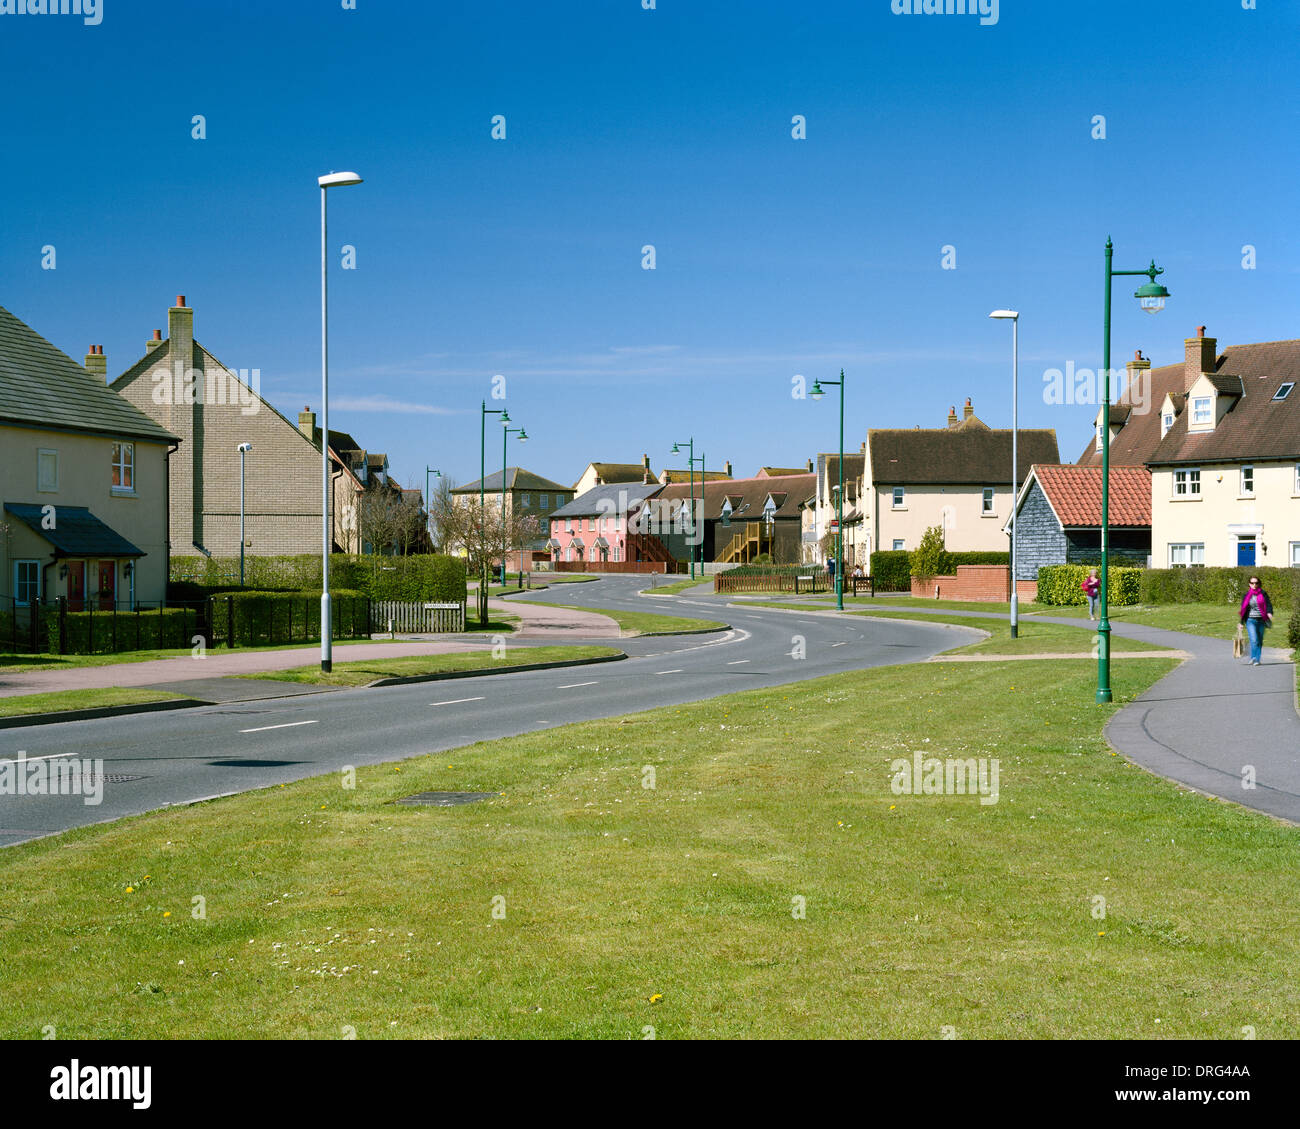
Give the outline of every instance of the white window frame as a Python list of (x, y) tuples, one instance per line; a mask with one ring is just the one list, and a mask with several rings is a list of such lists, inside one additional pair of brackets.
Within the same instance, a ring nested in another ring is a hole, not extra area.
[[(1255, 495), (1255, 488), (1254, 469), (1253, 465), (1244, 465), (1240, 467), (1239, 476), (1239, 496), (1253, 498)], [(1247, 485), (1247, 476), (1249, 476), (1249, 488)]]
[(565, 533), (572, 533), (572, 518), (565, 518)]
[[(1184, 468), (1173, 471), (1173, 497), (1178, 500), (1200, 499), (1201, 493), (1200, 468)], [(1180, 476), (1186, 476), (1183, 483), (1184, 489), (1180, 491)]]
[[(55, 449), (40, 448), (37, 452), (37, 492), (59, 492), (59, 452)], [(42, 461), (48, 455), (53, 461), (53, 485), (42, 484)]]
[(1292, 541), (1289, 546), (1290, 567), (1300, 567), (1300, 541)]
[(548, 509), (549, 495), (545, 494), (539, 495), (540, 509), (544, 510)]
[(905, 508), (906, 502), (906, 494), (905, 487), (901, 486), (896, 486), (892, 488), (891, 499), (891, 508), (896, 510)]
[(995, 511), (995, 488), (991, 487), (984, 487), (982, 490), (982, 504), (981, 512), (983, 516), (996, 516)]
[(1271, 399), (1275, 401), (1281, 401), (1286, 399), (1295, 386), (1294, 382), (1284, 382)]
[(1167, 412), (1162, 415), (1162, 429), (1161, 434), (1163, 438), (1173, 426), (1175, 418), (1174, 412)]
[(111, 445), (111, 472), (117, 471), (119, 480), (119, 485), (112, 485), (112, 472), (110, 476), (110, 492), (115, 495), (136, 495), (136, 481), (133, 442), (115, 442)]
[(905, 551), (905, 539), (893, 539), (893, 551)]
[(531, 506), (531, 495), (528, 493), (523, 493), (521, 502), (522, 506), (526, 508)]
[(24, 607), (30, 606), (31, 600), (20, 599), (20, 594), (25, 585), (19, 581), (20, 566), (31, 566), (35, 574), (31, 582), (31, 589), (39, 600), (41, 583), (41, 561), (34, 559), (19, 558), (13, 561), (13, 588), (15, 605)]
[(566, 504), (566, 499), (561, 495), (556, 494), (555, 497), (555, 508), (559, 508)]
[(1214, 396), (1199, 396), (1193, 398), (1191, 408), (1191, 425), (1195, 427), (1212, 427), (1214, 422)]
[[(1168, 543), (1168, 560), (1170, 568), (1204, 566), (1204, 542), (1198, 543)], [(1176, 560), (1175, 556), (1184, 556), (1183, 560)]]

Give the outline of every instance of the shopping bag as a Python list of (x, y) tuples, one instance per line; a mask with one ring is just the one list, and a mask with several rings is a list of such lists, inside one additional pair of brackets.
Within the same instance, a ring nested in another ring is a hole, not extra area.
[(1233, 642), (1233, 658), (1240, 658), (1244, 656), (1245, 650), (1245, 631), (1244, 626), (1239, 624), (1237, 627)]

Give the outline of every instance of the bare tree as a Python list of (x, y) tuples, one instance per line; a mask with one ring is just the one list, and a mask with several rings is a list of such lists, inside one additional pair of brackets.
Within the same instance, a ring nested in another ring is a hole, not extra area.
[(488, 498), (481, 506), (477, 496), (453, 496), (450, 489), (440, 488), (431, 501), (431, 514), (443, 551), (461, 551), (468, 558), (468, 572), (479, 577), (479, 613), (481, 626), (487, 623), (486, 599), (489, 573), (493, 564), (506, 558), (511, 551), (523, 548), (542, 535), (543, 527), (538, 517), (507, 508), (504, 522), (499, 498)]

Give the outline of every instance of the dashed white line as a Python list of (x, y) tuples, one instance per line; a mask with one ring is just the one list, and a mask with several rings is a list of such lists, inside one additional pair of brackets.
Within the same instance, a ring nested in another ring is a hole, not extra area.
[(556, 688), (561, 689), (576, 688), (589, 686), (598, 684), (598, 681), (590, 681), (581, 683), (562, 685)]
[(752, 660), (736, 660), (727, 663), (727, 665), (736, 665), (747, 664)]
[(484, 696), (479, 696), (462, 699), (452, 700), (449, 701), (430, 703), (434, 706), (442, 706), (484, 700)]
[(832, 648), (839, 647), (847, 645), (847, 642), (838, 642), (830, 645)]
[(319, 723), (315, 720), (301, 721), (247, 729), (239, 731), (242, 733), (252, 733), (283, 728), (302, 726)]
[(676, 669), (672, 670), (654, 672), (658, 675), (664, 675), (678, 673), (683, 673), (682, 669)]

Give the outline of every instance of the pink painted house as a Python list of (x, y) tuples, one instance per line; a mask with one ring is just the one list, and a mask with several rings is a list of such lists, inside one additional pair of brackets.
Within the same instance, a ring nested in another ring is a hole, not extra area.
[(638, 571), (637, 565), (658, 565), (660, 570), (671, 563), (671, 558), (658, 540), (636, 532), (634, 526), (645, 501), (663, 489), (659, 483), (617, 483), (594, 488), (551, 513), (547, 548), (557, 569), (573, 571)]

